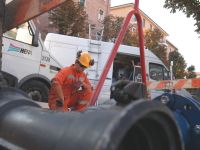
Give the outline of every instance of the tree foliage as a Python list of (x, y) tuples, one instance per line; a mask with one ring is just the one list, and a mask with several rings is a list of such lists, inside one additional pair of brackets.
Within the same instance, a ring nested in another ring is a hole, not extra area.
[[(150, 50), (163, 61), (166, 65), (168, 64), (167, 59), (167, 51), (166, 46), (162, 45), (161, 45), (163, 37), (162, 33), (157, 29), (152, 30), (154, 31), (148, 30), (143, 34), (145, 34), (144, 39), (145, 37), (145, 46)], [(117, 37), (123, 23), (124, 18), (122, 17), (115, 17), (111, 15), (108, 15), (104, 20), (104, 30), (103, 41), (114, 41)], [(139, 46), (138, 35), (138, 28), (133, 25), (129, 25), (128, 29), (124, 37), (122, 44), (123, 44), (131, 46)], [(135, 30), (134, 31), (132, 30), (133, 26)]]
[(145, 46), (150, 50), (158, 57), (162, 60), (165, 65), (168, 65), (167, 56), (167, 47), (164, 45), (163, 45), (162, 41), (163, 37), (162, 33), (157, 29), (152, 30), (154, 31), (148, 30), (145, 31), (145, 37), (144, 35), (145, 41)]
[[(106, 17), (105, 18), (103, 23), (104, 25), (104, 34), (102, 39), (104, 40), (102, 41), (115, 41), (117, 37), (123, 23), (124, 18), (122, 17), (115, 17), (111, 15), (110, 15)], [(126, 33), (122, 42), (122, 44), (128, 45), (131, 46), (137, 46), (137, 38), (131, 31), (133, 26), (131, 25), (130, 24)]]
[(186, 78), (188, 79), (191, 78), (196, 78), (197, 74), (195, 72), (195, 67), (196, 66), (192, 65), (188, 67), (187, 70)]
[(192, 16), (196, 21), (195, 25), (197, 26), (196, 32), (200, 34), (200, 4), (199, 0), (165, 0), (165, 2), (164, 7), (168, 9), (171, 9), (171, 11), (169, 12), (176, 13), (177, 9), (179, 11), (181, 11), (186, 14), (187, 17), (191, 17)]
[(53, 24), (54, 27), (58, 28), (59, 33), (61, 34), (73, 36), (84, 37), (86, 36), (88, 27), (88, 21), (87, 23), (88, 17), (85, 11), (84, 12), (84, 7), (82, 6), (78, 3), (73, 2), (72, 0), (68, 0), (67, 3), (65, 3), (59, 7), (49, 12), (49, 19)]
[(169, 62), (173, 61), (173, 75), (174, 75), (176, 79), (181, 79), (185, 77), (186, 75), (185, 71), (186, 67), (187, 66), (185, 61), (182, 55), (176, 50), (170, 53), (169, 54)]

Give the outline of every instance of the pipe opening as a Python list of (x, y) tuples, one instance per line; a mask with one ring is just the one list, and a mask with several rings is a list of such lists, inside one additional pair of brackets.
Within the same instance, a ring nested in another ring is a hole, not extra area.
[(164, 116), (158, 116), (157, 114), (153, 114), (154, 117), (146, 117), (141, 119), (136, 123), (129, 129), (119, 145), (118, 150), (133, 150), (131, 149), (138, 150), (179, 150), (181, 149), (181, 145), (179, 141), (175, 139), (179, 137), (177, 137), (177, 132), (175, 129), (174, 125), (171, 120), (166, 119), (163, 118), (159, 119), (159, 118)]

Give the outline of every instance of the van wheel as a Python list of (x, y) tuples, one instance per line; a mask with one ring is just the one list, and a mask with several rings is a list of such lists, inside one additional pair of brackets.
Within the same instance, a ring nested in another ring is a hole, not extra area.
[(35, 101), (46, 102), (48, 101), (48, 95), (49, 89), (47, 85), (40, 81), (35, 80), (31, 80), (33, 81), (30, 81), (26, 83), (23, 85), (22, 85), (21, 89), (28, 94), (29, 97)]

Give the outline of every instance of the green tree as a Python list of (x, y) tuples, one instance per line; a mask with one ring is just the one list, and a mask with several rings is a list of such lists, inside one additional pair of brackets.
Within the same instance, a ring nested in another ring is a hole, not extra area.
[(78, 3), (73, 2), (72, 0), (68, 0), (67, 3), (65, 3), (59, 7), (49, 12), (49, 20), (52, 21), (54, 27), (56, 27), (59, 31), (60, 34), (68, 35), (72, 36), (85, 37), (87, 33), (88, 25), (88, 21), (87, 23), (88, 17), (85, 11), (84, 12), (84, 7), (82, 6)]
[[(161, 32), (157, 29), (152, 30), (154, 31), (148, 30), (144, 33), (145, 42), (145, 46), (149, 49), (157, 56), (167, 65), (168, 65), (167, 58), (167, 47), (161, 44), (162, 42), (163, 36)], [(113, 41), (113, 39), (115, 40), (121, 28), (124, 18), (122, 17), (115, 17), (111, 15), (108, 16), (104, 18), (104, 30), (103, 41)], [(122, 44), (128, 45), (131, 46), (139, 46), (138, 35), (138, 28), (133, 25), (129, 25), (128, 29), (124, 37)], [(133, 31), (132, 29), (134, 28), (135, 30)]]
[(186, 14), (187, 17), (191, 17), (192, 16), (196, 21), (195, 25), (197, 26), (196, 32), (199, 33), (200, 33), (200, 4), (199, 0), (165, 0), (165, 2), (164, 7), (168, 9), (171, 9), (171, 11), (169, 12), (176, 13), (177, 9), (179, 11), (181, 11)]
[(168, 66), (167, 57), (167, 47), (164, 45), (163, 45), (161, 41), (162, 41), (163, 37), (162, 33), (157, 29), (152, 30), (154, 31), (148, 30), (146, 30), (145, 33), (144, 37), (145, 39), (145, 47), (146, 47), (150, 50), (158, 57), (162, 60), (164, 64)]
[[(102, 39), (104, 40), (102, 41), (115, 41), (117, 37), (123, 23), (124, 18), (122, 17), (115, 17), (111, 15), (110, 15), (106, 17), (105, 18), (103, 23), (104, 25), (104, 34)], [(126, 33), (122, 42), (122, 44), (128, 45), (131, 46), (137, 46), (137, 38), (132, 32), (132, 28), (133, 26), (131, 25), (130, 24)]]
[(176, 50), (170, 53), (169, 54), (169, 62), (173, 61), (173, 75), (174, 75), (176, 79), (183, 79), (186, 75), (185, 71), (186, 67), (187, 66), (185, 61), (183, 57), (178, 51), (179, 50)]
[(193, 65), (192, 65), (188, 67), (187, 70), (186, 78), (188, 79), (192, 78), (196, 78), (197, 74), (196, 76), (195, 70), (195, 66)]

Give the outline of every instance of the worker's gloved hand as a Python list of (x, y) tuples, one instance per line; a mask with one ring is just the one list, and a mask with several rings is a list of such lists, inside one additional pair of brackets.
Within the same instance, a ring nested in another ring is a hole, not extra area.
[(58, 107), (62, 107), (64, 104), (63, 100), (59, 99), (60, 100), (56, 100), (56, 106)]
[(78, 81), (74, 83), (73, 86), (76, 90), (80, 89), (83, 85), (84, 84), (80, 81)]

